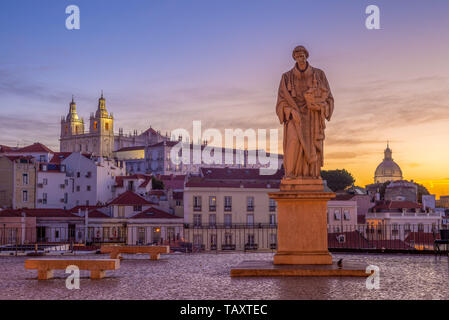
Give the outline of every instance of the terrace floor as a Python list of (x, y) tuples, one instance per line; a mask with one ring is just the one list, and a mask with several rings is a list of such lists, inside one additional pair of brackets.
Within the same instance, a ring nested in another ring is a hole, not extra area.
[[(47, 281), (36, 281), (37, 271), (24, 269), (25, 257), (0, 257), (0, 299), (171, 299), (249, 299), (393, 299), (449, 299), (449, 265), (447, 256), (394, 254), (333, 254), (334, 260), (342, 259), (379, 266), (380, 270), (380, 290), (367, 290), (364, 278), (322, 278), (316, 277), (290, 278), (230, 278), (230, 268), (245, 260), (272, 260), (273, 253), (200, 253), (198, 254), (177, 254), (161, 255), (160, 261), (150, 261), (147, 255), (124, 255), (120, 269), (116, 271), (107, 271), (107, 278), (99, 280), (89, 280), (89, 271), (81, 271), (80, 290), (68, 290), (65, 285), (66, 273), (62, 270), (54, 271), (55, 278)], [(108, 258), (108, 255), (77, 255), (76, 259), (81, 257), (93, 259)]]

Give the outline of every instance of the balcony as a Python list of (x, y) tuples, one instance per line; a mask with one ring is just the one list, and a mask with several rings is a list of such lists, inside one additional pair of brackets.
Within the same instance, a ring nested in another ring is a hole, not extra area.
[(247, 206), (247, 211), (250, 212), (254, 212), (254, 206)]
[(271, 212), (275, 212), (276, 210), (276, 206), (269, 206), (269, 211)]
[(198, 212), (198, 211), (202, 211), (202, 207), (200, 206), (194, 206), (193, 209), (193, 211)]
[(232, 211), (232, 206), (225, 206), (224, 209), (224, 211), (228, 212)]
[(221, 250), (236, 250), (236, 245), (234, 244), (224, 244), (221, 246)]
[(254, 243), (246, 243), (245, 246), (245, 250), (258, 250), (258, 244)]
[(210, 205), (209, 207), (209, 211), (212, 212), (216, 212), (216, 205)]

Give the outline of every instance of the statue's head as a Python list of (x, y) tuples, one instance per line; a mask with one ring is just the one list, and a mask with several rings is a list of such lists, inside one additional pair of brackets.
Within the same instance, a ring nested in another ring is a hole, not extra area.
[(292, 56), (295, 61), (301, 66), (305, 65), (309, 56), (309, 52), (307, 50), (304, 46), (297, 46), (293, 51)]

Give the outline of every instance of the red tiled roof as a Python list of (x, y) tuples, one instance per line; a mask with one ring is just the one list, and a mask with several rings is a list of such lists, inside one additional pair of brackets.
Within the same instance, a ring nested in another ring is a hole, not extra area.
[(51, 159), (49, 163), (54, 164), (61, 164), (61, 162), (69, 156), (71, 155), (71, 152), (57, 152), (55, 153), (54, 153), (52, 158)]
[(81, 218), (78, 216), (73, 214), (66, 210), (62, 209), (29, 209), (26, 208), (22, 209), (14, 209), (16, 210), (9, 209), (1, 211), (0, 212), (0, 216), (3, 216), (3, 214), (16, 214), (16, 216), (22, 216), (22, 212), (23, 212), (29, 217), (35, 217), (39, 218), (50, 217), (56, 217), (77, 218)]
[(164, 183), (164, 187), (167, 191), (168, 189), (175, 190), (183, 190), (184, 188), (184, 184), (186, 177), (186, 175), (157, 175), (156, 178)]
[(127, 206), (136, 205), (153, 205), (155, 204), (146, 200), (142, 197), (131, 191), (127, 191), (117, 197), (110, 202), (109, 205), (129, 205)]
[(148, 184), (152, 181), (152, 176), (145, 176), (145, 181), (138, 187), (141, 188), (146, 188)]
[(151, 181), (152, 177), (151, 175), (135, 174), (134, 175), (126, 176), (117, 176), (116, 179), (116, 187), (122, 188), (123, 186), (124, 188), (124, 180), (144, 180), (139, 186), (139, 188), (145, 188), (148, 184)]
[(150, 193), (150, 195), (160, 196), (164, 196), (165, 194), (166, 193), (162, 190), (152, 190)]
[(98, 210), (92, 210), (94, 211), (89, 211), (88, 214), (88, 218), (111, 218), (111, 217), (104, 213)]
[[(365, 237), (361, 233), (357, 231), (349, 231), (351, 232), (328, 233), (328, 247), (331, 248), (370, 248), (369, 243)], [(342, 234), (344, 237), (344, 241), (339, 242), (338, 240)]]
[(182, 192), (173, 192), (173, 199), (176, 200), (183, 200), (183, 197), (184, 193)]
[(404, 240), (404, 242), (409, 243), (413, 242), (416, 244), (433, 244), (436, 239), (440, 239), (440, 238), (439, 234), (435, 234), (436, 237), (434, 237), (433, 233), (432, 233), (420, 231), (416, 232), (410, 232)]
[(183, 219), (183, 218), (173, 215), (159, 209), (152, 207), (131, 217), (133, 219), (146, 219), (150, 218), (159, 219)]
[(360, 224), (364, 224), (366, 223), (365, 216), (363, 215), (357, 215), (357, 223)]
[(0, 152), (7, 152), (17, 149), (15, 148), (4, 145), (0, 145)]
[(49, 153), (53, 153), (53, 151), (44, 145), (40, 143), (34, 143), (34, 144), (16, 150), (13, 152), (28, 152), (35, 153), (40, 152)]
[(76, 206), (71, 209), (67, 210), (71, 213), (78, 213), (80, 209), (82, 213), (87, 209), (88, 211), (93, 210), (100, 209), (98, 208), (102, 208), (105, 206)]
[(34, 158), (30, 156), (22, 156), (18, 155), (20, 156), (4, 156), (7, 158), (12, 161), (19, 160), (31, 160)]

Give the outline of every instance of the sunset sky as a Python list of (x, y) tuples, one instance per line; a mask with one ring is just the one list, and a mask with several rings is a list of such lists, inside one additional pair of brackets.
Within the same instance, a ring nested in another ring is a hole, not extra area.
[[(293, 67), (291, 52), (296, 45), (303, 44), (310, 50), (310, 64), (325, 71), (335, 99), (335, 113), (327, 126), (325, 148), (325, 169), (344, 168), (352, 172), (358, 185), (372, 184), (374, 171), (383, 158), (383, 152), (389, 140), (394, 159), (401, 167), (405, 178), (423, 182), (438, 194), (449, 194), (449, 1), (363, 1), (233, 0), (121, 1), (99, 0), (1, 0), (0, 8), (0, 144), (21, 146), (38, 141), (58, 151), (59, 145), (60, 116), (67, 114), (71, 95), (75, 95), (79, 115), (87, 119), (96, 108), (100, 91), (104, 90), (109, 112), (114, 112), (116, 132), (120, 126), (127, 132), (146, 129), (151, 126), (164, 132), (179, 128), (191, 129), (193, 120), (201, 120), (204, 128), (251, 128), (282, 129), (275, 115), (275, 104), (281, 74)], [(65, 7), (72, 4), (79, 5), (81, 13), (81, 30), (68, 31), (65, 27)], [(365, 25), (365, 8), (371, 4), (379, 5), (381, 30), (366, 30)]]

